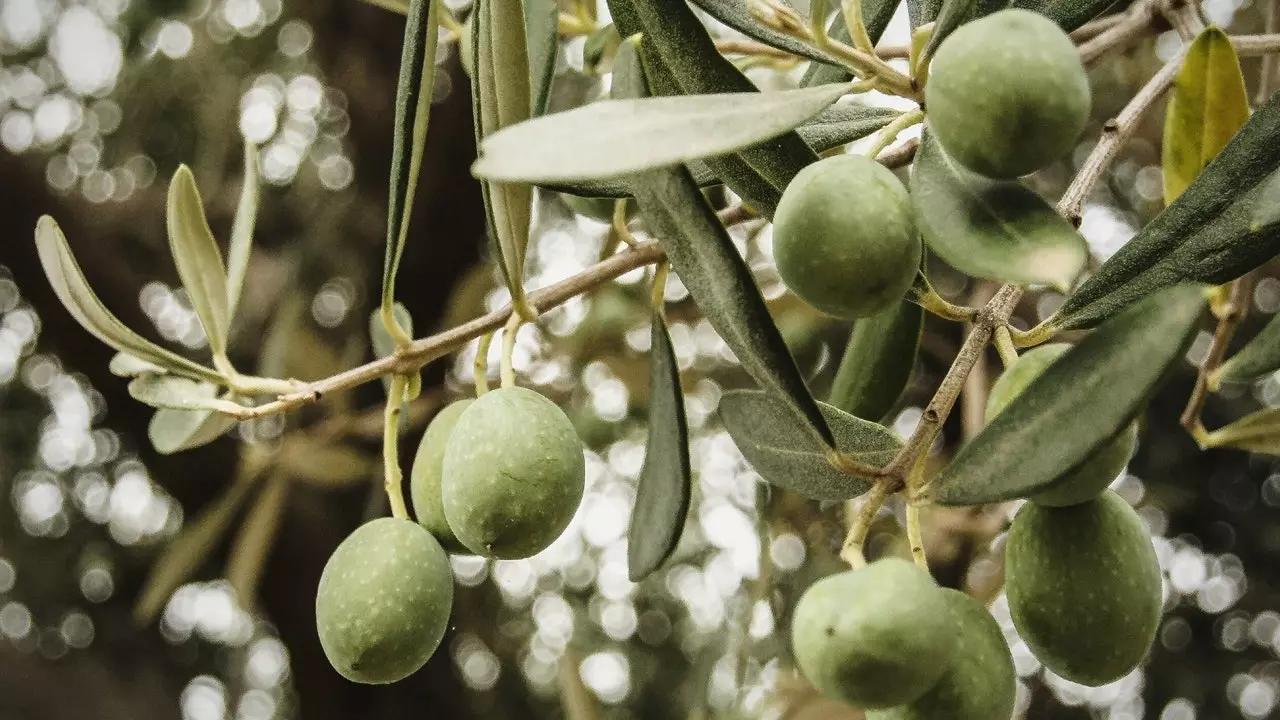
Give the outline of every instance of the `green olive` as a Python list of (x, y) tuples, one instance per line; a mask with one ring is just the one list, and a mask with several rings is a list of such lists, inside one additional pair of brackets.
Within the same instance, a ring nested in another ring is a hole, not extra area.
[(785, 190), (774, 217), (773, 251), (778, 270), (786, 286), (807, 303), (830, 315), (845, 318), (866, 317), (877, 313), (898, 302), (910, 287), (919, 267), (922, 248), (908, 201), (907, 190), (890, 170), (862, 155), (840, 155), (818, 161), (799, 172)]
[(1024, 9), (1006, 9), (962, 25), (943, 41), (932, 60), (925, 96), (929, 124), (949, 155), (975, 172), (994, 178), (1013, 178), (1038, 170), (1070, 152), (1089, 119), (1091, 100), (1088, 78), (1075, 45), (1060, 27), (1043, 15)]
[(412, 466), (410, 486), (412, 505), (419, 523), (437, 538), (446, 551), (453, 553), (465, 553), (469, 552), (458, 540), (445, 519), (441, 494), (443, 459), (447, 442), (462, 413), (473, 401), (468, 399), (454, 402), (444, 408), (432, 419), (421, 440)]
[(322, 648), (331, 665), (348, 680), (369, 684), (383, 684), (399, 681), (419, 669), (438, 648), (450, 617), (453, 595), (453, 577), (448, 557), (435, 538), (418, 524), (403, 519), (383, 518), (364, 524), (344, 540), (329, 558), (321, 575), (316, 598), (316, 624)]

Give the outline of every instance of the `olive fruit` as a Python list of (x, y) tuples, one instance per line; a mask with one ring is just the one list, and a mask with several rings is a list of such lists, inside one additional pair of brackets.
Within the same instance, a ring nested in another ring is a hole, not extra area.
[(1118, 495), (1109, 489), (1090, 502), (1059, 508), (1024, 503), (1013, 523), (1006, 543), (1006, 590), (1013, 623), (1024, 641), (1045, 667), (1062, 677), (1084, 685), (1099, 686), (1124, 677), (1140, 663), (1153, 642), (1161, 614), (1162, 578), (1156, 554), (1146, 529), (1136, 512)]
[(1090, 87), (1077, 49), (1063, 30), (1043, 15), (1023, 9), (1006, 9), (960, 26), (942, 42), (931, 63), (925, 98), (930, 127), (949, 155), (973, 171), (994, 178), (1012, 178), (1038, 170), (1071, 151), (1090, 115)]
[(316, 601), (316, 623), (322, 648), (331, 665), (346, 678), (359, 683), (380, 684), (395, 682), (415, 672), (431, 657), (441, 642), (450, 614), (453, 597), (453, 579), (448, 557), (434, 537), (419, 525), (404, 519), (382, 518), (361, 525), (339, 545), (326, 563), (319, 582)]
[(457, 539), (445, 519), (441, 494), (442, 467), (446, 444), (463, 411), (474, 401), (468, 399), (454, 402), (439, 411), (429, 424), (421, 440), (412, 465), (410, 486), (412, 505), (419, 523), (434, 535), (446, 551), (454, 553), (465, 553), (469, 552)]
[(474, 553), (505, 559), (527, 558), (546, 548), (561, 534), (576, 512), (584, 493), (585, 469), (583, 447), (570, 420), (558, 406), (531, 389), (508, 387), (487, 392), (472, 403), (460, 416), (446, 444), (443, 464), (442, 495), (445, 518), (459, 540)]
[(944, 588), (941, 592), (950, 608), (962, 640), (948, 668), (933, 688), (911, 703), (886, 710), (875, 710), (867, 712), (867, 720), (1008, 720), (1013, 714), (1016, 696), (1016, 679), (1011, 654), (999, 625), (983, 605), (966, 593)]
[[(1114, 437), (1078, 465), (1066, 472), (1046, 489), (1030, 495), (1029, 499), (1041, 505), (1064, 506), (1084, 502), (1095, 497), (1109, 486), (1126, 466), (1133, 453), (1138, 431), (1136, 420), (1124, 428)], [(1037, 347), (1022, 354), (1009, 366), (992, 387), (986, 407), (985, 420), (989, 423), (1006, 408), (1008, 404), (1060, 357), (1072, 347), (1068, 343), (1055, 343)]]
[(795, 607), (792, 630), (795, 658), (802, 673), (823, 696), (865, 708), (886, 708), (908, 703), (921, 697), (937, 683), (959, 649), (961, 638), (948, 600), (925, 571), (902, 559), (881, 559), (862, 568), (829, 576), (809, 586)]
[(911, 286), (920, 264), (922, 248), (909, 205), (907, 190), (892, 172), (873, 160), (860, 155), (840, 155), (818, 161), (801, 170), (788, 185), (775, 211), (773, 233), (773, 251), (779, 274), (788, 288), (810, 305), (830, 315), (845, 318), (863, 317), (875, 314), (897, 302)]

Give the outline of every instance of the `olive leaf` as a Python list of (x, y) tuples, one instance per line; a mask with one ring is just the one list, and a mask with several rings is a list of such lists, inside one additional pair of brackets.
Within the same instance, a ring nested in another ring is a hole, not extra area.
[[(391, 355), (397, 350), (397, 344), (395, 339), (391, 337), (381, 319), (380, 310), (375, 310), (371, 313), (369, 324), (370, 340), (374, 356), (380, 359)], [(404, 305), (396, 301), (391, 308), (398, 325), (412, 336), (414, 326), (412, 316)], [(384, 375), (381, 379), (385, 392), (389, 392), (391, 384), (391, 378)], [(402, 413), (400, 417), (402, 425), (405, 421), (406, 416)], [(420, 369), (417, 374), (421, 374)]]
[(1256, 231), (1274, 224), (1280, 220), (1280, 170), (1274, 172), (1262, 183), (1259, 191), (1253, 203), (1249, 229)]
[[(898, 0), (868, 0), (862, 3), (862, 12), (865, 29), (872, 43), (878, 42), (891, 21), (899, 4)], [(808, 87), (850, 80), (853, 75), (842, 65), (832, 65), (814, 62), (810, 65), (800, 82), (800, 86)], [(828, 37), (847, 44), (851, 42), (851, 36), (842, 14), (837, 12), (828, 27)], [(823, 151), (815, 147), (816, 152)]]
[(894, 306), (875, 315), (855, 321), (851, 335), (836, 373), (828, 399), (829, 404), (857, 417), (875, 421), (883, 418), (894, 407), (909, 383), (915, 364), (924, 325), (924, 311), (918, 304), (904, 300)]
[(261, 180), (258, 170), (259, 153), (256, 144), (246, 141), (244, 145), (244, 179), (232, 227), (227, 260), (227, 300), (229, 321), (233, 321), (239, 302), (252, 248), (252, 240), (257, 218)]
[(426, 141), (436, 68), (436, 51), (438, 39), (439, 9), (435, 0), (410, 0), (404, 33), (395, 104), (392, 159), (390, 175), (386, 239), (382, 280), (382, 299), (385, 306), (394, 296), (395, 278), (408, 234), (413, 202)]
[(967, 275), (1020, 284), (1050, 284), (1065, 291), (1085, 264), (1088, 252), (1084, 238), (1041, 197), (1016, 181), (995, 181), (968, 170), (949, 157), (931, 133), (926, 132), (917, 154), (910, 183), (912, 203), (918, 225), (927, 244), (944, 260)]
[(558, 0), (523, 0), (526, 25), (526, 40), (529, 59), (531, 90), (531, 112), (534, 117), (542, 115), (546, 112), (560, 48), (558, 25), (560, 10)]
[(1239, 60), (1229, 37), (1219, 28), (1212, 26), (1202, 31), (1191, 44), (1176, 78), (1166, 111), (1161, 154), (1165, 203), (1171, 203), (1187, 188), (1201, 171), (1222, 149), (1249, 118), (1249, 104)]
[(936, 12), (936, 17), (932, 20), (934, 26), (923, 52), (924, 56), (932, 56), (942, 41), (956, 29), (965, 23), (992, 13), (1008, 6), (1007, 0), (942, 0)]
[(948, 467), (933, 482), (933, 497), (944, 505), (970, 505), (1000, 501), (1051, 488), (1072, 469), (1109, 441), (1131, 421), (1173, 367), (1183, 359), (1206, 305), (1204, 285), (1183, 284), (1160, 290), (1123, 311), (1072, 348), (1027, 386), (977, 437), (959, 451)]
[(125, 352), (117, 352), (109, 362), (108, 369), (110, 373), (118, 377), (130, 378), (146, 374), (160, 375), (166, 372), (165, 368)]
[(218, 372), (158, 346), (129, 329), (104, 306), (99, 298), (94, 294), (70, 250), (67, 240), (54, 220), (47, 215), (40, 218), (35, 229), (35, 240), (41, 265), (56, 295), (75, 320), (91, 334), (112, 348), (158, 366), (170, 372), (192, 378), (212, 382), (220, 382), (224, 379)]
[(692, 484), (687, 423), (677, 361), (663, 313), (655, 309), (651, 333), (651, 356), (648, 432), (644, 462), (637, 483), (635, 503), (628, 532), (628, 574), (631, 582), (637, 582), (658, 568), (676, 548), (684, 527), (691, 500)]
[[(835, 441), (772, 317), (744, 259), (737, 253), (737, 248), (685, 167), (677, 166), (638, 174), (633, 181), (636, 197), (648, 230), (658, 238), (673, 268), (712, 327), (718, 332), (748, 374), (761, 386), (776, 394), (811, 430), (816, 438), (831, 447)], [(634, 40), (627, 40), (621, 48), (615, 70), (614, 91), (640, 96), (646, 92), (646, 76), (639, 66)]]
[(1252, 216), (1261, 194), (1263, 182), (1280, 164), (1280, 95), (1275, 95), (1256, 111), (1226, 147), (1210, 162), (1187, 190), (1120, 249), (1068, 298), (1048, 324), (1060, 330), (1093, 327), (1129, 304), (1164, 287), (1182, 282), (1225, 283), (1262, 264), (1280, 252), (1280, 224), (1252, 229)]
[(623, 176), (736, 151), (788, 132), (832, 104), (847, 91), (847, 84), (764, 93), (733, 93), (608, 100), (591, 103), (576, 109), (529, 120), (487, 137), (483, 142), (482, 155), (472, 168), (475, 176), (493, 181), (547, 183)]
[(1229, 447), (1276, 456), (1280, 456), (1280, 408), (1267, 408), (1248, 415), (1222, 428), (1210, 432), (1202, 443), (1206, 447)]
[(151, 567), (133, 608), (133, 619), (139, 625), (149, 624), (168, 601), (175, 590), (189, 580), (224, 536), (250, 493), (257, 485), (255, 476), (245, 474), (206, 506), (170, 541)]
[(291, 484), (287, 476), (278, 473), (270, 476), (249, 511), (232, 542), (231, 549), (224, 572), (225, 577), (243, 606), (252, 606), (264, 567), (276, 539), (287, 505)]
[(128, 392), (134, 399), (156, 408), (166, 408), (178, 410), (223, 410), (233, 412), (241, 407), (236, 403), (218, 398), (218, 387), (210, 383), (198, 381), (174, 375), (143, 374), (136, 377), (128, 384)]
[(1253, 380), (1280, 369), (1280, 315), (1275, 315), (1247, 344), (1210, 374), (1208, 380), (1210, 388), (1216, 390), (1222, 382), (1241, 382)]
[[(832, 66), (841, 65), (840, 61), (832, 55), (804, 42), (764, 24), (752, 15), (745, 0), (691, 0), (692, 3), (723, 24), (768, 46), (783, 50), (795, 55)], [(784, 5), (791, 6), (787, 0), (778, 0)]]
[[(833, 467), (827, 460), (826, 450), (784, 404), (763, 391), (727, 391), (720, 399), (719, 414), (728, 432), (754, 470), (768, 483), (818, 500), (843, 501), (860, 495), (872, 487), (869, 480), (849, 475)], [(889, 429), (875, 423), (860, 419), (824, 403), (818, 403), (840, 450), (870, 465), (884, 465), (891, 461), (903, 444)]]
[(190, 169), (185, 165), (180, 165), (170, 182), (167, 200), (166, 220), (170, 246), (179, 277), (189, 296), (195, 313), (205, 332), (211, 350), (215, 358), (225, 356), (229, 325), (229, 314), (227, 274), (219, 248), (207, 221), (202, 201)]
[[(827, 108), (797, 128), (798, 135), (817, 152), (823, 152), (869, 136), (878, 131), (903, 114), (899, 111), (887, 108), (869, 107), (857, 102), (843, 102)], [(628, 178), (617, 178), (582, 180), (571, 182), (545, 184), (549, 189), (585, 197), (626, 197), (632, 194)], [(687, 164), (698, 185), (704, 187), (720, 182), (709, 166), (703, 161), (694, 161)]]
[[(148, 427), (148, 436), (154, 448), (161, 454), (170, 454), (199, 447), (214, 441), (238, 422), (233, 416), (207, 409), (195, 410), (186, 410), (167, 408), (160, 408), (153, 415)], [(221, 399), (228, 402), (237, 402), (235, 395), (226, 394)]]
[(611, 72), (614, 57), (622, 39), (616, 27), (612, 22), (598, 28), (586, 38), (583, 48), (583, 72), (590, 75), (599, 75)]
[(299, 481), (320, 487), (337, 488), (370, 478), (377, 467), (375, 459), (348, 445), (321, 441), (311, 438), (304, 437), (300, 439), (292, 438), (285, 443), (280, 452), (278, 462), (280, 469)]
[[(963, 18), (964, 22), (1006, 8), (1019, 8), (1034, 11), (1046, 16), (1068, 32), (1085, 24), (1116, 4), (1113, 0), (990, 0), (981, 3), (979, 11)], [(910, 23), (913, 28), (940, 20), (945, 0), (907, 0), (907, 4)]]
[[(477, 0), (472, 17), (473, 80), (472, 85), (473, 116), (477, 145), (482, 145), (485, 138), (501, 130), (530, 118), (531, 108), (529, 72), (523, 4), (498, 0)], [(481, 186), (494, 253), (515, 307), (522, 316), (531, 317), (534, 313), (529, 307), (523, 284), (524, 267), (532, 214), (532, 187), (524, 183), (503, 183), (482, 181)]]

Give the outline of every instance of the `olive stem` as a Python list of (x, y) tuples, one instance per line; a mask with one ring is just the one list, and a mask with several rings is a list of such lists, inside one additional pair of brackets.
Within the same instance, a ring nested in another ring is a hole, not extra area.
[[(1258, 89), (1254, 101), (1254, 105), (1262, 105), (1269, 99), (1274, 86), (1276, 59), (1274, 55), (1268, 54), (1262, 57), (1259, 72)], [(1266, 0), (1264, 11), (1264, 32), (1269, 33), (1276, 33), (1280, 28), (1280, 13), (1277, 9), (1278, 0)]]
[(819, 49), (826, 50), (829, 44), (829, 39), (826, 26), (827, 18), (829, 14), (827, 0), (812, 0), (810, 7), (810, 30), (813, 44)]
[(871, 525), (890, 493), (888, 483), (878, 481), (864, 497), (861, 505), (848, 531), (840, 552), (840, 557), (855, 570), (867, 564), (864, 552), (864, 546)]
[(665, 292), (666, 284), (669, 272), (669, 264), (665, 262), (661, 262), (656, 265), (652, 289), (651, 302), (653, 311), (658, 314), (664, 314), (665, 310)]
[(634, 235), (629, 231), (627, 220), (627, 212), (628, 198), (621, 198), (615, 201), (613, 213), (611, 220), (611, 227), (614, 234), (624, 243), (631, 248), (635, 248), (638, 242)]
[(867, 157), (875, 158), (895, 141), (901, 132), (923, 121), (925, 115), (922, 109), (917, 108), (898, 117), (880, 130), (871, 146), (866, 153)]
[(845, 20), (854, 47), (874, 57), (875, 52), (873, 43), (870, 38), (866, 27), (862, 10), (862, 0), (843, 0), (842, 7)]
[(925, 572), (929, 572), (928, 560), (924, 548), (918, 506), (909, 502), (906, 506), (906, 525), (908, 540), (913, 560), (918, 567)]
[(922, 271), (917, 274), (914, 285), (909, 292), (908, 298), (926, 310), (942, 318), (957, 322), (971, 322), (977, 312), (974, 308), (952, 304), (940, 296), (929, 282), (926, 275)]
[(1201, 446), (1205, 445), (1207, 433), (1202, 420), (1202, 413), (1210, 387), (1210, 376), (1221, 365), (1235, 331), (1239, 324), (1247, 314), (1253, 287), (1253, 274), (1249, 273), (1230, 283), (1228, 298), (1218, 312), (1219, 320), (1204, 360), (1199, 368), (1195, 385), (1180, 419), (1181, 424)]
[(1005, 368), (1011, 366), (1018, 358), (1018, 353), (1010, 333), (1008, 324), (997, 327), (994, 334), (995, 346), (1002, 362)]
[[(473, 366), (473, 379), (477, 398), (489, 392), (488, 377), (488, 356), (494, 333), (487, 333), (479, 338)], [(507, 319), (520, 316), (516, 313), (512, 312)]]
[(502, 353), (500, 361), (500, 379), (502, 388), (509, 388), (515, 386), (515, 374), (513, 364), (513, 355), (518, 331), (523, 321), (520, 315), (512, 312), (503, 330), (503, 338)]
[(407, 382), (405, 375), (395, 374), (391, 380), (385, 413), (383, 441), (384, 482), (393, 517), (408, 520), (409, 516), (402, 492), (402, 475), (399, 464), (398, 452), (399, 420)]

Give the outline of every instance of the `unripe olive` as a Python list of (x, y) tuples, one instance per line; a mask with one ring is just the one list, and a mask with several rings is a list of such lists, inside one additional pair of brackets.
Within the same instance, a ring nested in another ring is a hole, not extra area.
[(582, 499), (585, 482), (585, 465), (582, 445), (570, 420), (558, 406), (534, 391), (516, 386), (489, 391), (464, 410), (447, 442), (443, 465), (442, 495), (445, 518), (459, 540), (474, 553), (505, 559), (526, 558), (543, 550), (561, 534), (574, 515)]
[(416, 523), (403, 519), (381, 518), (362, 525), (339, 545), (327, 562), (321, 576), (316, 597), (316, 620), (320, 643), (330, 663), (341, 675), (357, 683), (380, 684), (395, 682), (417, 671), (438, 648), (449, 618), (453, 597), (453, 579), (448, 557), (432, 535)]
[(458, 540), (445, 519), (441, 494), (441, 485), (443, 461), (447, 441), (463, 411), (474, 401), (467, 399), (454, 402), (439, 411), (428, 426), (421, 440), (412, 466), (410, 487), (412, 504), (418, 522), (435, 536), (445, 550), (452, 553), (465, 553), (469, 552)]
[(965, 593), (945, 588), (941, 592), (949, 607), (962, 640), (948, 668), (933, 688), (911, 703), (886, 710), (872, 710), (867, 713), (867, 720), (1008, 720), (1013, 714), (1016, 696), (1016, 677), (1011, 655), (999, 625), (983, 605)]
[(1007, 9), (960, 26), (942, 42), (931, 63), (925, 97), (930, 126), (950, 156), (973, 171), (993, 178), (1012, 178), (1038, 170), (1071, 151), (1089, 118), (1091, 99), (1088, 79), (1075, 45), (1061, 28), (1043, 15), (1023, 9)]
[(795, 658), (802, 673), (823, 696), (865, 708), (886, 708), (907, 703), (921, 697), (937, 683), (958, 650), (961, 640), (948, 600), (928, 574), (907, 561), (894, 558), (876, 561), (865, 567), (828, 576), (808, 588), (795, 607), (792, 630)]
[(782, 280), (798, 297), (825, 313), (846, 319), (872, 315), (899, 301), (912, 284), (919, 266), (922, 249), (909, 204), (907, 190), (890, 170), (862, 155), (839, 155), (818, 161), (801, 170), (786, 188), (774, 215), (773, 254)]
[(1060, 508), (1025, 503), (1013, 521), (1006, 545), (1006, 588), (1012, 620), (1023, 640), (1045, 667), (1062, 677), (1084, 685), (1099, 686), (1124, 677), (1140, 663), (1153, 642), (1161, 614), (1162, 578), (1157, 558), (1146, 528), (1135, 511), (1117, 494), (1108, 490), (1089, 502)]
[[(1135, 420), (1113, 438), (1078, 465), (1068, 471), (1049, 488), (1029, 496), (1035, 503), (1052, 506), (1066, 506), (1091, 500), (1108, 487), (1125, 467), (1132, 456), (1137, 438), (1138, 428)], [(990, 423), (1029, 385), (1055, 361), (1071, 348), (1069, 344), (1055, 343), (1037, 347), (1022, 354), (1000, 377), (993, 386), (986, 407), (985, 420)], [(1070, 392), (1070, 388), (1064, 388), (1062, 392)]]

